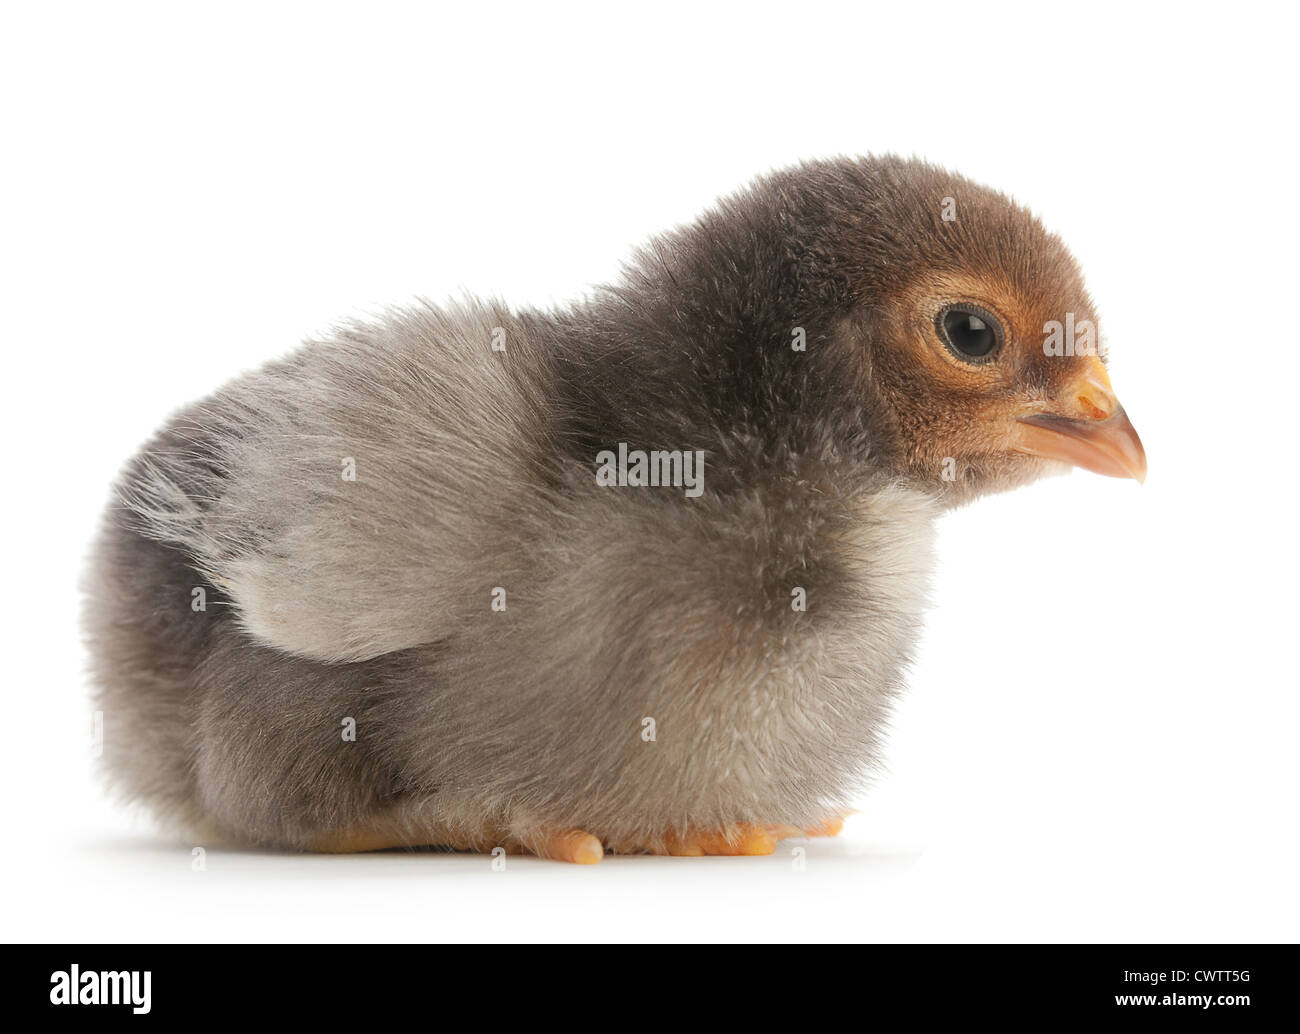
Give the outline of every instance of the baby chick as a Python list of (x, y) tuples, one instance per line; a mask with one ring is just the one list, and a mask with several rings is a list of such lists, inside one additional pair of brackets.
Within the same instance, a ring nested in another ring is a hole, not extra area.
[(172, 418), (123, 472), (94, 551), (85, 613), (109, 770), (120, 790), (187, 828), (254, 844), (330, 852), (424, 845), (528, 852), (583, 863), (616, 852), (762, 854), (788, 833), (828, 833), (880, 752), (880, 730), (918, 637), (935, 518), (942, 510), (1070, 466), (1142, 480), (1146, 458), (1096, 352), (1095, 313), (1075, 262), (1058, 239), (1004, 196), (919, 161), (872, 158), (814, 162), (771, 175), (644, 248), (618, 282), (564, 311), (515, 310), (480, 300), (442, 308), (423, 303), (350, 325), (230, 384)]

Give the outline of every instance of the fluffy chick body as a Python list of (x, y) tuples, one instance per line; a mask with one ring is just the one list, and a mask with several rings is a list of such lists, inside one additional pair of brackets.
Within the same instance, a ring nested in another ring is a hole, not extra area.
[[(519, 311), (477, 300), (442, 308), (424, 304), (344, 327), (178, 413), (126, 468), (95, 548), (85, 611), (109, 772), (121, 791), (182, 826), (253, 843), (288, 848), (422, 844), (543, 851), (558, 831), (584, 829), (612, 850), (658, 850), (692, 832), (752, 823), (808, 828), (846, 805), (879, 756), (882, 727), (915, 644), (926, 591), (933, 519), (943, 507), (1038, 476), (1046, 465), (1026, 459), (1015, 469), (974, 453), (955, 484), (923, 464), (940, 421), (908, 445), (906, 401), (916, 379), (880, 376), (897, 301), (936, 265), (926, 254), (882, 265), (872, 252), (910, 235), (947, 232), (930, 221), (944, 195), (960, 189), (973, 219), (1028, 234), (1027, 285), (1074, 268), (1032, 219), (999, 196), (915, 162), (848, 160), (803, 167), (765, 179), (687, 228), (650, 243), (619, 284), (564, 312)], [(597, 485), (595, 455), (620, 443), (648, 450), (703, 450), (708, 459), (705, 491)], [(969, 259), (954, 237), (949, 275)]]

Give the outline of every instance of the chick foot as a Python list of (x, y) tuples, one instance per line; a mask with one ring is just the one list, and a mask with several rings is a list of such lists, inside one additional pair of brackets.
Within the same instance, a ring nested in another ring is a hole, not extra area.
[[(526, 836), (497, 838), (488, 833), (467, 838), (441, 834), (417, 835), (388, 825), (350, 830), (319, 838), (312, 845), (311, 850), (328, 853), (354, 853), (423, 846), (444, 846), (458, 850), (485, 851), (495, 843), (513, 854), (531, 854), (541, 858), (586, 865), (600, 863), (606, 852), (600, 838), (580, 829)], [(622, 843), (614, 845), (619, 852), (680, 856), (759, 856), (772, 854), (780, 841), (790, 837), (836, 836), (842, 828), (845, 812), (831, 816), (811, 827), (801, 828), (783, 824), (736, 823), (709, 830), (696, 830), (684, 835), (673, 832), (649, 843), (630, 848)]]
[(650, 853), (684, 856), (724, 855), (729, 856), (756, 856), (772, 854), (780, 840), (792, 837), (810, 837), (835, 836), (842, 830), (845, 813), (831, 816), (809, 828), (801, 828), (783, 824), (765, 824), (741, 823), (725, 826), (719, 830), (697, 831), (683, 836), (672, 832), (664, 837), (661, 843), (647, 846)]
[[(645, 853), (676, 856), (760, 856), (773, 854), (779, 841), (791, 837), (836, 836), (841, 830), (846, 813), (833, 815), (806, 829), (783, 824), (735, 823), (716, 829), (693, 831), (684, 835), (672, 832), (629, 853)], [(513, 851), (535, 854), (539, 857), (579, 864), (596, 864), (604, 858), (605, 848), (599, 838), (582, 830), (569, 830), (560, 833), (526, 838), (514, 845)], [(626, 845), (616, 844), (619, 854), (628, 851)]]
[(843, 828), (845, 820), (849, 815), (854, 814), (854, 810), (845, 810), (836, 813), (824, 819), (819, 823), (803, 831), (803, 835), (811, 837), (833, 837), (839, 835)]

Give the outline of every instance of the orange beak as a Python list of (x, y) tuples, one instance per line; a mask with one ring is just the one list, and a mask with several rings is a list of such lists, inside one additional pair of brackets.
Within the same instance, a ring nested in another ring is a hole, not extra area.
[(1080, 382), (1076, 394), (1078, 417), (1052, 413), (1032, 413), (1018, 417), (1016, 434), (1012, 447), (1014, 451), (1071, 464), (1107, 476), (1133, 478), (1143, 483), (1147, 470), (1147, 461), (1141, 441), (1115, 396), (1105, 369), (1099, 360), (1095, 360)]

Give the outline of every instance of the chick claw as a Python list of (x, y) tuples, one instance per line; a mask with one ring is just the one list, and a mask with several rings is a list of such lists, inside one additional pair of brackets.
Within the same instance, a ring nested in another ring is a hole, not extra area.
[(845, 812), (828, 817), (818, 824), (805, 830), (803, 834), (812, 837), (833, 837), (839, 835), (843, 828), (845, 819), (850, 812)]
[(579, 864), (594, 864), (600, 862), (604, 855), (603, 846), (598, 838), (581, 830), (571, 830), (549, 837), (541, 846), (537, 853), (542, 857)]

